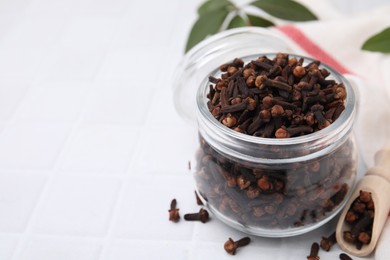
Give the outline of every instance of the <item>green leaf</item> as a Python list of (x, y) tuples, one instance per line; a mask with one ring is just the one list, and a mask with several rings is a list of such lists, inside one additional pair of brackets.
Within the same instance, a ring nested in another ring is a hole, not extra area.
[(200, 6), (199, 5), (198, 12), (199, 16), (201, 16), (208, 12), (212, 12), (218, 10), (227, 10), (232, 9), (230, 10), (236, 9), (235, 5), (231, 2), (227, 0), (209, 0), (205, 2)]
[(265, 27), (274, 26), (274, 23), (268, 20), (258, 16), (250, 15), (249, 14), (247, 15), (249, 20), (250, 25), (260, 27)]
[(223, 9), (221, 10), (209, 11), (200, 16), (193, 26), (190, 33), (186, 46), (185, 51), (186, 52), (209, 35), (217, 33), (221, 27), (229, 12)]
[(259, 8), (273, 16), (281, 19), (293, 21), (303, 21), (316, 20), (317, 18), (313, 13), (304, 6), (297, 2), (290, 0), (258, 0), (249, 4)]
[(374, 35), (364, 42), (363, 46), (362, 47), (363, 50), (378, 52), (386, 53), (390, 53), (390, 27), (387, 28), (381, 32), (375, 35)]
[(235, 28), (242, 27), (246, 26), (246, 22), (245, 21), (240, 15), (236, 15), (230, 22), (231, 23), (229, 23), (227, 28), (230, 29)]

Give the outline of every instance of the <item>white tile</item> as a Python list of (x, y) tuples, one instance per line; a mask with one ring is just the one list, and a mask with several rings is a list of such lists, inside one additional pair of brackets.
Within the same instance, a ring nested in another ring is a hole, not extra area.
[(230, 227), (225, 224), (218, 219), (212, 215), (212, 219), (208, 224), (201, 228), (196, 231), (198, 231), (196, 235), (197, 237), (200, 241), (209, 242), (214, 242), (223, 241), (229, 237), (236, 238), (247, 236), (245, 234)]
[[(254, 258), (263, 259), (286, 259), (290, 260), (297, 259), (305, 259), (306, 255), (302, 257), (297, 257), (297, 255), (291, 254), (292, 258), (287, 257), (282, 257), (283, 253), (279, 250), (275, 250), (274, 248), (260, 247), (253, 246), (254, 242), (252, 241), (250, 245), (237, 249), (236, 254), (233, 258), (248, 259)], [(196, 248), (189, 253), (193, 257), (190, 259), (212, 259), (231, 260), (233, 255), (228, 254), (223, 248), (224, 242), (230, 237), (226, 237), (217, 243), (199, 243)]]
[(29, 48), (7, 48), (5, 49), (0, 49), (0, 77), (7, 78), (30, 79), (34, 78), (36, 75), (37, 68), (40, 64), (45, 54), (45, 50), (36, 48)]
[(138, 137), (138, 129), (122, 127), (96, 126), (87, 126), (80, 129), (75, 135), (64, 155), (63, 161), (61, 167), (61, 171), (70, 172), (114, 173), (124, 173), (128, 166), (136, 149), (135, 149)]
[(148, 242), (144, 243), (137, 242), (116, 244), (110, 247), (107, 256), (102, 259), (106, 260), (117, 260), (140, 259), (179, 259), (183, 260), (188, 259), (188, 251), (186, 247), (182, 245), (165, 243), (164, 241), (160, 241), (162, 242), (157, 244)]
[[(148, 13), (149, 19), (143, 19), (142, 23), (138, 23), (139, 17), (135, 15), (129, 18), (122, 21), (118, 26), (118, 31), (115, 36), (113, 40), (112, 48), (119, 49), (143, 48), (147, 47), (151, 49), (153, 48), (162, 50), (166, 48), (172, 38), (172, 34), (174, 23), (171, 19), (164, 19), (164, 17), (159, 18), (157, 15), (153, 15)], [(153, 36), (153, 40), (151, 40), (150, 34), (154, 35)], [(139, 12), (145, 12), (143, 10)], [(135, 23), (138, 26), (134, 26)], [(163, 14), (166, 16), (166, 13)]]
[(41, 238), (37, 237), (30, 240), (22, 250), (21, 255), (18, 259), (23, 260), (90, 260), (95, 260), (99, 259), (100, 251), (101, 250), (100, 246), (86, 241), (72, 240), (68, 239), (56, 238)]
[[(139, 16), (136, 18), (141, 18), (146, 15), (150, 15), (151, 20), (154, 16), (163, 17), (168, 20), (172, 14), (177, 14), (177, 10), (178, 4), (183, 1), (177, 0), (168, 0), (164, 1), (155, 1), (151, 2), (143, 1), (137, 2), (136, 4), (130, 5), (128, 9), (127, 8), (126, 16)], [(198, 4), (195, 2), (202, 2), (198, 0), (194, 0), (196, 1), (191, 1), (191, 3), (195, 3), (196, 6)], [(165, 10), (162, 13), (161, 10)]]
[(15, 249), (17, 244), (18, 239), (16, 237), (7, 235), (0, 235), (0, 259), (5, 260), (11, 260)]
[(115, 18), (114, 19), (94, 18), (87, 18), (84, 17), (80, 18), (74, 18), (68, 22), (59, 40), (59, 46), (70, 49), (83, 50), (90, 50), (94, 49), (103, 50), (108, 47), (112, 40), (113, 35), (116, 31), (116, 26), (119, 20)]
[(97, 177), (93, 178), (60, 176), (56, 176), (50, 184), (42, 205), (39, 210), (37, 218), (33, 228), (35, 232), (49, 234), (62, 234), (82, 236), (101, 236), (106, 233), (109, 220), (112, 212), (118, 189), (120, 184), (116, 179), (102, 178)]
[[(147, 112), (147, 123), (152, 125), (159, 126), (165, 126), (169, 125), (174, 126), (180, 126), (196, 127), (196, 122), (192, 122), (188, 121), (179, 114), (176, 110), (174, 103), (173, 94), (171, 90), (166, 88), (162, 89), (163, 88), (155, 90), (150, 103), (150, 107)], [(168, 81), (166, 85), (169, 85)]]
[(14, 0), (10, 1), (1, 1), (1, 5), (0, 12), (1, 15), (6, 14), (16, 14), (23, 13), (28, 6), (30, 0)]
[(202, 1), (195, 0), (197, 1), (180, 1), (179, 10), (174, 16), (176, 21), (181, 21), (176, 23), (172, 34), (172, 38), (174, 37), (176, 41), (170, 41), (171, 46), (175, 46), (171, 51), (183, 55), (185, 54), (185, 49), (186, 43), (192, 27), (197, 18), (197, 14), (195, 10), (202, 4)]
[(77, 82), (49, 81), (40, 81), (31, 88), (28, 94), (25, 98), (18, 112), (17, 117), (24, 120), (41, 120), (64, 121), (70, 121), (75, 120), (78, 118), (81, 109), (86, 99), (89, 85), (89, 83), (76, 81)]
[(75, 14), (81, 16), (112, 17), (117, 16), (115, 17), (120, 17), (125, 11), (128, 5), (131, 5), (131, 1), (125, 0), (79, 0), (75, 10)]
[(70, 130), (69, 125), (61, 124), (31, 124), (19, 123), (13, 125), (7, 126), (0, 137), (0, 168), (11, 169), (47, 169), (53, 166), (58, 155), (61, 150)]
[[(180, 24), (192, 24), (194, 20), (188, 14), (184, 14), (180, 7), (183, 1), (173, 0), (162, 2), (156, 1), (152, 3), (139, 1), (128, 8), (124, 19), (118, 26), (118, 33), (116, 34), (111, 47), (113, 50), (130, 49), (135, 49), (149, 51), (158, 51), (166, 57), (161, 63), (164, 72), (171, 73), (166, 65), (172, 62), (171, 55), (178, 52), (181, 56), (185, 53), (179, 48), (171, 49), (169, 47), (173, 42), (177, 42), (178, 44), (185, 45), (185, 41), (180, 38), (177, 33), (184, 31), (174, 30)], [(151, 63), (156, 65), (156, 55), (149, 55)], [(184, 30), (185, 38), (189, 34)], [(195, 10), (197, 3), (195, 2), (193, 10)], [(194, 19), (196, 18), (196, 12), (194, 11)], [(169, 19), (174, 16), (176, 19)], [(142, 23), (138, 22), (142, 20)]]
[(60, 17), (62, 18), (69, 17), (72, 13), (78, 1), (78, 0), (57, 1), (49, 0), (31, 0), (28, 6), (25, 11), (26, 14), (30, 16), (51, 16)]
[(135, 85), (142, 81), (142, 82), (147, 83), (149, 88), (155, 88), (159, 87), (158, 77), (163, 71), (157, 68), (162, 64), (162, 60), (163, 54), (162, 50), (156, 49), (150, 49), (147, 45), (142, 47), (129, 49), (117, 50), (114, 49), (108, 52), (103, 61), (98, 75), (98, 79), (109, 80), (132, 80), (133, 84)]
[(46, 178), (45, 176), (37, 175), (2, 174), (0, 174), (0, 232), (21, 232), (24, 230), (29, 219), (32, 211), (43, 188)]
[(62, 30), (65, 23), (64, 20), (55, 18), (43, 18), (37, 17), (31, 18), (27, 17), (19, 20), (14, 26), (13, 29), (3, 36), (0, 42), (0, 48), (18, 47), (23, 48), (47, 48), (51, 46), (58, 37)]
[(1, 14), (0, 17), (0, 42), (2, 41), (5, 36), (9, 33), (13, 31), (13, 30), (16, 26), (17, 25), (21, 15), (9, 14)]
[[(159, 49), (164, 52), (166, 51), (166, 47), (172, 39), (176, 39), (176, 37), (172, 35), (174, 27), (176, 23), (174, 19), (169, 19), (172, 17), (177, 17), (180, 12), (179, 7), (180, 0), (169, 0), (167, 1), (154, 1), (152, 4), (146, 1), (140, 1), (132, 5), (128, 8), (123, 21), (119, 27), (119, 32), (116, 36), (113, 45), (114, 48), (129, 48), (136, 47), (140, 48)], [(137, 23), (137, 27), (133, 25)]]
[(194, 144), (196, 135), (193, 127), (180, 126), (162, 127), (145, 127), (142, 133), (141, 145), (136, 158), (135, 169), (138, 171), (152, 173), (168, 172), (173, 173), (173, 172), (182, 173), (188, 171), (188, 162), (194, 158), (197, 147)]
[[(125, 192), (115, 221), (114, 236), (121, 238), (128, 238), (142, 240), (163, 240), (188, 241), (192, 239), (193, 228), (195, 224), (205, 225), (201, 223), (186, 222), (183, 218), (184, 214), (186, 213), (199, 211), (199, 206), (197, 206), (195, 198), (193, 181), (191, 176), (185, 177), (176, 177), (159, 175), (161, 176), (145, 178), (135, 177), (128, 181), (125, 187)], [(181, 220), (177, 223), (170, 222), (168, 212), (172, 198), (177, 198), (177, 206), (181, 215)]]
[(135, 85), (134, 82), (128, 81), (103, 81), (95, 87), (85, 115), (85, 119), (87, 122), (98, 123), (108, 123), (132, 125), (136, 126), (144, 123), (146, 115), (151, 105), (151, 101), (153, 97), (152, 90), (147, 85), (147, 83), (140, 82)]
[[(223, 243), (230, 237), (235, 240), (236, 240), (249, 235), (244, 233), (226, 225), (214, 216), (212, 216), (212, 220), (208, 224), (197, 230), (196, 236), (197, 240), (207, 243)], [(251, 236), (251, 242), (252, 246), (261, 245), (261, 247), (270, 248), (274, 250), (278, 250), (282, 247), (282, 243), (281, 239), (275, 238), (267, 238), (261, 237)]]
[(92, 80), (96, 75), (97, 70), (104, 54), (98, 51), (77, 50), (65, 49), (57, 49), (48, 52), (47, 56), (40, 67), (37, 73), (40, 79), (47, 80), (65, 80), (69, 81), (86, 80)]
[(0, 120), (6, 120), (10, 118), (14, 113), (20, 103), (23, 99), (30, 85), (30, 81), (24, 80), (8, 80), (0, 79)]

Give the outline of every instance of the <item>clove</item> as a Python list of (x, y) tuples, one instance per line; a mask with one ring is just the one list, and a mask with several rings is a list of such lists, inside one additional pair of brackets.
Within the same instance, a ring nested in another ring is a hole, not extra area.
[(208, 211), (202, 208), (201, 208), (199, 212), (197, 213), (192, 213), (186, 214), (184, 215), (184, 219), (187, 221), (202, 221), (200, 222), (205, 223), (209, 221), (209, 215)]
[(249, 237), (245, 237), (239, 240), (235, 241), (234, 241), (230, 238), (225, 242), (224, 247), (225, 251), (230, 254), (235, 256), (237, 248), (245, 246), (249, 244), (250, 243), (250, 239)]
[(305, 134), (313, 132), (313, 128), (309, 126), (303, 126), (291, 127), (287, 128), (283, 126), (276, 130), (275, 135), (276, 138), (287, 138), (295, 136), (301, 134)]
[(176, 207), (177, 202), (176, 199), (172, 199), (170, 206), (170, 210), (168, 211), (169, 213), (169, 221), (176, 222), (178, 222), (180, 220), (179, 209), (177, 208)]
[(340, 260), (353, 260), (350, 256), (344, 253), (341, 253), (339, 256)]
[(337, 243), (336, 238), (336, 233), (334, 232), (328, 237), (322, 237), (320, 244), (320, 246), (323, 250), (328, 251), (329, 251), (332, 246)]
[(318, 260), (321, 258), (318, 256), (319, 250), (319, 244), (315, 242), (314, 242), (311, 247), (310, 254), (307, 258), (309, 260)]

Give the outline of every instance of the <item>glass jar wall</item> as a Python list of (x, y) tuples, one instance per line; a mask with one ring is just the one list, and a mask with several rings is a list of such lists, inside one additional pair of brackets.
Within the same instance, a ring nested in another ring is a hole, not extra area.
[[(357, 111), (356, 98), (354, 90), (350, 83), (336, 71), (321, 63), (321, 67), (327, 68), (335, 82), (344, 83), (347, 94), (344, 110), (336, 121), (322, 130), (302, 136), (283, 139), (256, 137), (237, 132), (221, 124), (210, 112), (207, 105), (207, 96), (209, 89), (209, 76), (219, 77), (218, 67), (222, 64), (231, 61), (235, 58), (242, 58), (247, 62), (263, 55), (271, 56), (278, 52), (286, 53), (299, 59), (299, 49), (294, 49), (294, 44), (274, 31), (260, 28), (244, 27), (219, 33), (202, 42), (185, 55), (177, 70), (174, 85), (174, 99), (176, 108), (180, 115), (191, 122), (197, 122), (199, 140), (191, 164), (198, 194), (208, 209), (219, 219), (228, 225), (249, 234), (270, 237), (283, 237), (301, 234), (321, 226), (338, 213), (348, 198), (356, 179), (358, 154), (353, 133), (353, 125)], [(314, 60), (305, 57), (305, 62), (308, 63)]]
[[(250, 234), (273, 237), (291, 236), (307, 232), (330, 220), (342, 207), (354, 185), (357, 169), (357, 154), (352, 129), (356, 111), (356, 103), (354, 90), (345, 78), (328, 66), (320, 65), (331, 72), (332, 78), (345, 85), (347, 93), (345, 109), (338, 119), (329, 126), (319, 131), (303, 136), (281, 139), (250, 136), (240, 133), (226, 127), (214, 118), (207, 106), (207, 94), (209, 86), (206, 78), (200, 87), (197, 96), (197, 117), (199, 132), (199, 148), (196, 154), (196, 165), (194, 174), (198, 193), (208, 208), (221, 220), (231, 226)], [(305, 57), (305, 62), (309, 63), (314, 60)], [(217, 77), (216, 70), (210, 73)], [(244, 58), (249, 60), (257, 56)], [(273, 54), (265, 54), (272, 57)]]

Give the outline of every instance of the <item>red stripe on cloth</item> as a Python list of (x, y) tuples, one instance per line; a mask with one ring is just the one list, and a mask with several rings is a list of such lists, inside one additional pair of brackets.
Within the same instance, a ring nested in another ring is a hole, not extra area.
[(279, 30), (289, 37), (311, 56), (316, 59), (317, 59), (333, 68), (342, 74), (350, 73), (351, 72), (347, 69), (329, 54), (313, 41), (306, 36), (301, 30), (294, 26), (290, 25), (284, 25), (276, 27)]

